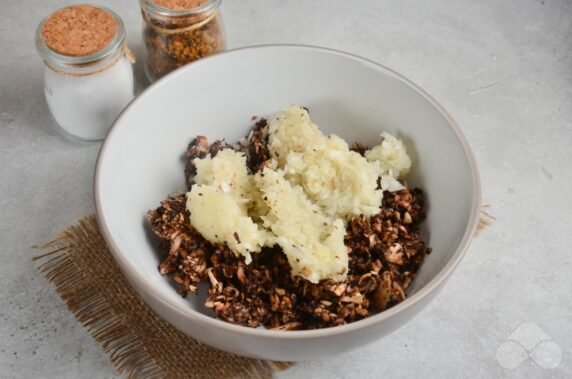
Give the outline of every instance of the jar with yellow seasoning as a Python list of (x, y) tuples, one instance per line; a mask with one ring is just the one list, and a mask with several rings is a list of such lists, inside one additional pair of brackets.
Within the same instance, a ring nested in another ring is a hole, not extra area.
[(174, 70), (186, 64), (221, 51), (225, 49), (225, 37), (223, 25), (219, 10), (221, 0), (140, 0), (140, 4), (144, 23), (143, 39), (146, 50), (144, 59), (146, 75), (151, 83)]

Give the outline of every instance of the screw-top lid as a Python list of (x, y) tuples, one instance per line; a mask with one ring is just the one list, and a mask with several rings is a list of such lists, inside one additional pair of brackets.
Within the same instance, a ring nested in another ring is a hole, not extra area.
[(110, 44), (117, 32), (117, 24), (114, 16), (105, 10), (100, 8), (84, 4), (62, 8), (58, 10), (49, 16), (44, 22), (41, 29), (41, 33), (47, 47), (59, 54), (69, 56), (79, 57), (93, 54), (103, 49)]

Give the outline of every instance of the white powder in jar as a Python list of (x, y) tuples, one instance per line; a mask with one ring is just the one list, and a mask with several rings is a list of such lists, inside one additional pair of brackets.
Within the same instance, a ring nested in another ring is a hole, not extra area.
[(81, 76), (57, 72), (47, 67), (45, 71), (45, 96), (52, 115), (59, 126), (71, 135), (87, 140), (99, 140), (104, 138), (111, 125), (122, 110), (134, 97), (134, 80), (131, 63), (125, 53), (119, 60), (110, 67), (94, 74)]
[(68, 134), (83, 140), (99, 140), (103, 139), (121, 110), (134, 98), (134, 78), (130, 60), (131, 56), (126, 44), (125, 27), (120, 17), (110, 9), (86, 4), (80, 4), (61, 8), (44, 19), (40, 24), (36, 32), (36, 48), (45, 65), (44, 86), (46, 99), (52, 116), (58, 125)]

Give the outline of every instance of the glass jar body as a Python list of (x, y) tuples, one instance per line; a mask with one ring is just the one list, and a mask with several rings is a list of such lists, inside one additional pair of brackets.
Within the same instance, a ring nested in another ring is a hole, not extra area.
[(185, 11), (170, 11), (163, 8), (159, 10), (150, 6), (153, 0), (141, 0), (141, 8), (144, 21), (143, 26), (143, 37), (145, 49), (144, 56), (144, 64), (147, 77), (151, 83), (178, 68), (201, 58), (223, 51), (226, 45), (226, 41), (223, 22), (218, 7), (221, 0), (212, 0), (194, 10)]
[(115, 120), (122, 110), (134, 97), (135, 85), (131, 61), (125, 53), (110, 66), (99, 72), (83, 74), (64, 72), (49, 67), (45, 67), (44, 84), (44, 92), (52, 117), (58, 126), (69, 136), (88, 141), (98, 141), (104, 138)]
[(118, 15), (109, 9), (103, 7), (99, 7), (115, 19), (116, 31), (111, 41), (103, 48), (91, 54), (78, 56), (63, 55), (51, 49), (46, 43), (42, 29), (49, 16), (40, 23), (36, 32), (36, 48), (45, 65), (44, 82), (44, 92), (49, 109), (53, 119), (66, 136), (81, 140), (96, 141), (103, 139), (122, 109), (134, 98), (135, 84), (132, 66), (133, 57), (126, 45), (124, 24)]

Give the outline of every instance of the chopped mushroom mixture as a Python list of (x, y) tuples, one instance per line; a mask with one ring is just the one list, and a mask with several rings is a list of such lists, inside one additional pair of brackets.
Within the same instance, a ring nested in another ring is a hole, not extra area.
[[(385, 191), (378, 214), (353, 216), (347, 222), (344, 243), (348, 252), (348, 268), (345, 280), (324, 279), (314, 283), (299, 275), (292, 275), (292, 267), (281, 246), (263, 246), (260, 252), (251, 254), (251, 261), (247, 264), (244, 256), (230, 249), (227, 244), (209, 242), (191, 224), (191, 215), (187, 208), (187, 194), (176, 194), (163, 201), (157, 209), (148, 212), (152, 230), (161, 239), (161, 248), (164, 253), (159, 269), (161, 274), (170, 276), (181, 294), (197, 293), (199, 283), (206, 282), (210, 285), (205, 306), (213, 310), (217, 318), (233, 323), (251, 327), (263, 326), (270, 329), (287, 330), (314, 329), (346, 324), (366, 317), (373, 312), (382, 311), (404, 300), (408, 288), (430, 250), (421, 238), (419, 227), (425, 216), (423, 192), (419, 189), (411, 189), (402, 181), (403, 188), (393, 192)], [(197, 171), (195, 158), (215, 157), (222, 149), (231, 149), (245, 153), (247, 169), (252, 173), (260, 172), (269, 164), (271, 156), (268, 146), (268, 122), (261, 118), (246, 137), (233, 146), (222, 140), (209, 144), (207, 137), (198, 136), (190, 144), (186, 153), (185, 177), (188, 188), (192, 188)], [(367, 150), (362, 144), (354, 144), (351, 149), (363, 156)]]

